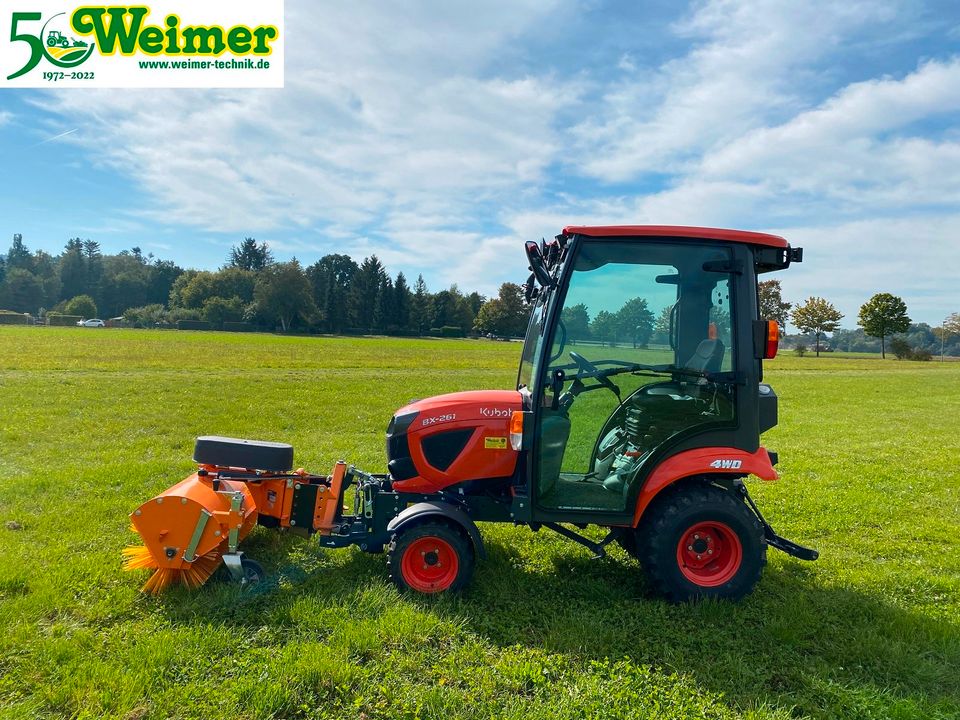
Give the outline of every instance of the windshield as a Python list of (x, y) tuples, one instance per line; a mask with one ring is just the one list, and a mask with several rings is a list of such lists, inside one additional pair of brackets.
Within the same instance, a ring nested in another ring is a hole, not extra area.
[(533, 305), (527, 327), (519, 369), (517, 385), (518, 390), (526, 388), (533, 392), (533, 380), (536, 376), (536, 362), (539, 355), (539, 350), (544, 340), (545, 312), (550, 293), (545, 290)]

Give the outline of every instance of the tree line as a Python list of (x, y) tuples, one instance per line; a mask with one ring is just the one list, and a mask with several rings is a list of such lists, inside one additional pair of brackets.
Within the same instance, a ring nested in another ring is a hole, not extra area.
[(888, 346), (898, 359), (930, 360), (933, 355), (960, 356), (960, 313), (953, 313), (946, 317), (938, 328), (924, 323), (913, 323), (908, 315), (908, 308), (903, 299), (890, 293), (876, 293), (859, 308), (856, 330), (840, 329), (840, 322), (845, 316), (827, 299), (814, 296), (796, 305), (784, 301), (779, 279), (759, 282), (760, 313), (763, 318), (776, 319), (784, 333), (788, 320), (815, 343), (815, 353), (819, 356), (825, 336), (832, 332), (830, 349), (866, 352), (880, 352), (885, 359)]
[(59, 314), (83, 317), (124, 318), (128, 323), (143, 327), (172, 326), (184, 322), (203, 323), (215, 328), (239, 324), (286, 331), (361, 332), (419, 335), (430, 334), (461, 335), (475, 331), (503, 335), (522, 334), (528, 311), (520, 285), (503, 283), (497, 297), (488, 299), (477, 292), (464, 293), (456, 286), (430, 293), (421, 274), (411, 286), (402, 272), (393, 277), (374, 254), (358, 263), (346, 254), (328, 254), (305, 268), (296, 259), (277, 263), (267, 245), (248, 237), (231, 250), (224, 266), (215, 271), (187, 269), (134, 248), (112, 255), (102, 253), (99, 242), (71, 238), (58, 256), (28, 249), (21, 234), (16, 234), (8, 252), (0, 257), (0, 311), (27, 313), (40, 317)]
[[(465, 293), (456, 286), (430, 293), (421, 274), (411, 286), (402, 272), (393, 277), (374, 254), (358, 262), (344, 254), (328, 254), (305, 268), (296, 260), (276, 262), (267, 244), (248, 237), (231, 249), (224, 266), (215, 271), (186, 269), (133, 247), (113, 255), (103, 253), (97, 241), (72, 237), (59, 255), (29, 250), (21, 234), (15, 234), (8, 252), (0, 256), (0, 313), (28, 313), (35, 316), (122, 317), (130, 324), (143, 327), (175, 326), (179, 323), (198, 323), (214, 328), (245, 326), (280, 330), (458, 336), (473, 332), (502, 336), (522, 336), (530, 310), (520, 285), (503, 283), (496, 297), (487, 298), (476, 292)], [(945, 354), (960, 357), (960, 314), (954, 312), (938, 327), (911, 322), (903, 299), (888, 293), (877, 293), (860, 307), (857, 330), (843, 330), (839, 325), (844, 316), (826, 298), (812, 297), (799, 304), (784, 301), (779, 279), (759, 282), (760, 316), (777, 320), (784, 332), (789, 321), (813, 341), (817, 355), (831, 332), (831, 349), (886, 352), (888, 347), (899, 357)], [(644, 298), (633, 297), (616, 312), (603, 310), (591, 318), (583, 304), (563, 309), (562, 317), (570, 339), (634, 343), (665, 342), (669, 307), (655, 317)], [(723, 311), (711, 319), (719, 325), (730, 322)]]

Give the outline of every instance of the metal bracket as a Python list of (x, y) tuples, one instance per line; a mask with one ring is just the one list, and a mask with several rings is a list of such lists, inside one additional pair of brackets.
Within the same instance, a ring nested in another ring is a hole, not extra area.
[(242, 564), (243, 552), (231, 552), (223, 555), (223, 561), (233, 580), (239, 582), (243, 580), (244, 574)]
[[(239, 525), (230, 529), (228, 536), (228, 549), (230, 553), (236, 553), (237, 548), (239, 541)], [(243, 492), (236, 492), (232, 494), (230, 514), (241, 512), (243, 505)]]
[(802, 560), (811, 561), (817, 560), (819, 556), (818, 551), (802, 546), (778, 535), (765, 519), (749, 494), (745, 485), (742, 480), (736, 479), (733, 483), (763, 527), (765, 539), (767, 544), (787, 554)]
[(555, 532), (584, 546), (594, 552), (593, 559), (601, 559), (606, 557), (606, 553), (605, 546), (609, 544), (622, 535), (625, 529), (620, 527), (612, 528), (599, 544), (563, 526), (556, 523), (549, 522), (543, 523), (543, 527), (547, 527)]
[(205, 509), (201, 508), (200, 514), (191, 539), (183, 555), (183, 559), (188, 562), (193, 562), (196, 557), (196, 551), (207, 523), (213, 515)]

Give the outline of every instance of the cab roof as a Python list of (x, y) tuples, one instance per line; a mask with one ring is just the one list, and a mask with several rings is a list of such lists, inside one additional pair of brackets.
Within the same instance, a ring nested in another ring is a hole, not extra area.
[(790, 248), (789, 244), (785, 238), (770, 234), (748, 231), (701, 227), (645, 225), (617, 225), (613, 226), (564, 226), (562, 233), (567, 236), (577, 234), (594, 237), (633, 237), (644, 236), (718, 240), (779, 248)]

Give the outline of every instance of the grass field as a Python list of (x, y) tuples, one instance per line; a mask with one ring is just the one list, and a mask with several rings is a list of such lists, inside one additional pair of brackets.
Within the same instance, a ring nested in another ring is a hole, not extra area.
[(773, 551), (756, 593), (743, 602), (671, 606), (650, 597), (637, 567), (617, 548), (606, 561), (591, 561), (583, 548), (548, 533), (508, 527), (483, 527), (489, 553), (464, 596), (438, 599), (400, 596), (387, 581), (383, 558), (351, 550), (327, 551), (293, 537), (257, 528), (244, 548), (267, 567), (272, 580), (245, 592), (226, 582), (152, 598), (137, 592), (144, 576), (120, 571), (120, 549), (137, 539), (128, 531), (127, 512), (190, 472), (193, 436), (219, 434), (289, 441), (297, 448), (297, 464), (324, 473), (340, 457), (371, 471), (383, 471), (383, 431), (393, 410), (415, 397), (478, 387), (511, 387), (520, 346), (486, 342), (273, 337), (266, 335), (0, 327), (0, 717), (241, 718), (800, 718), (957, 718), (960, 710), (960, 363), (913, 363), (829, 357), (782, 358), (768, 364), (768, 377), (780, 395), (781, 425), (764, 438), (781, 455), (781, 482), (751, 485), (762, 509), (782, 535), (820, 549), (821, 560), (808, 565)]

